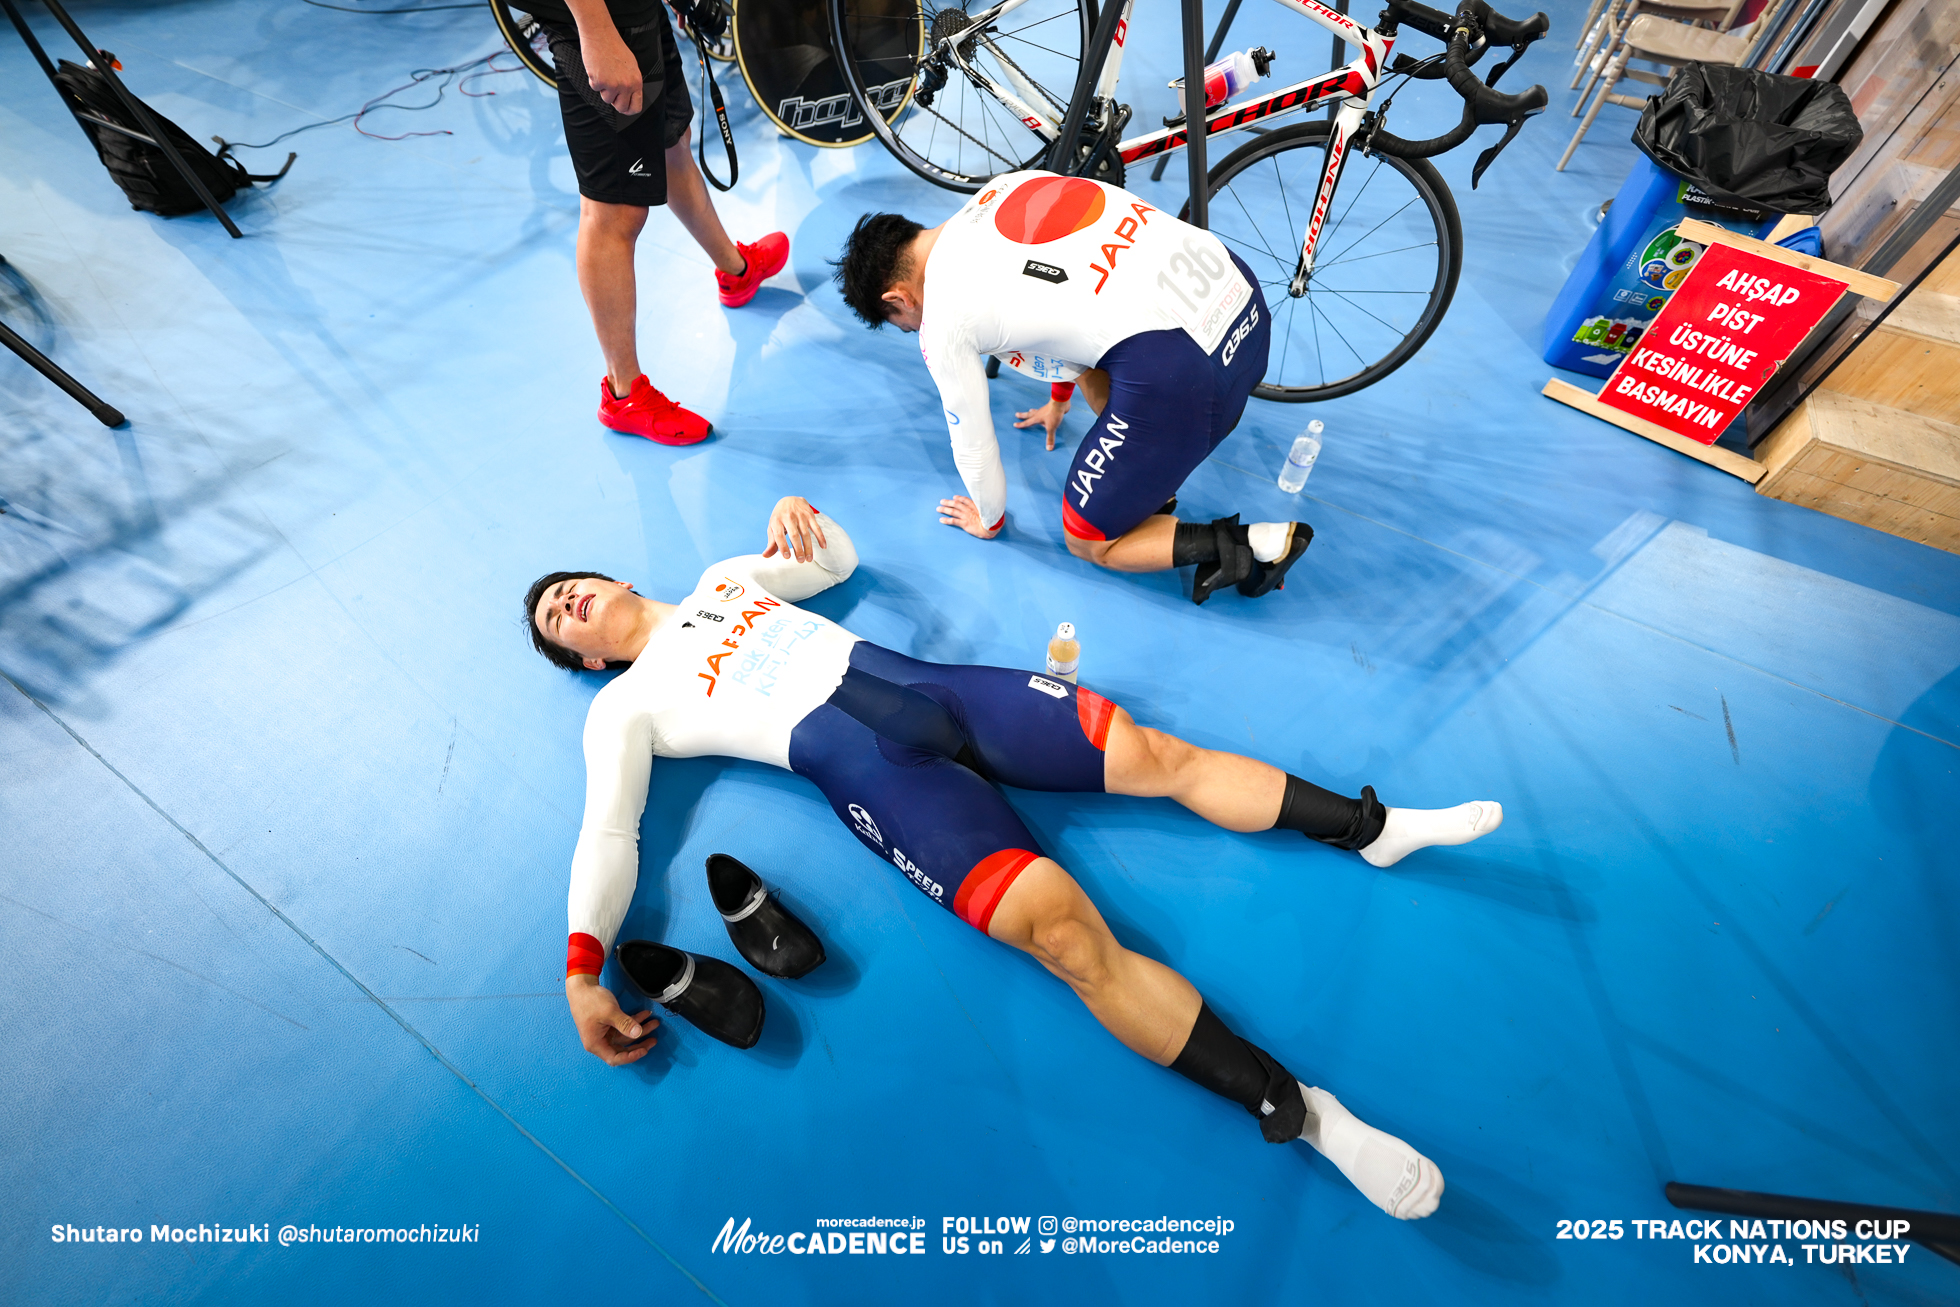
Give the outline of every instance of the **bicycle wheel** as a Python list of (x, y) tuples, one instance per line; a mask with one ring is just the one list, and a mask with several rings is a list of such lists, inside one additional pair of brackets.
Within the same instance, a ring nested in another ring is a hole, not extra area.
[(494, 21), (508, 46), (524, 66), (554, 91), (557, 85), (554, 64), (543, 27), (530, 14), (512, 10), (506, 0), (488, 0)]
[(1290, 288), (1325, 163), (1331, 124), (1317, 120), (1274, 131), (1229, 154), (1208, 176), (1210, 229), (1254, 270), (1273, 317), (1268, 372), (1254, 394), (1287, 403), (1333, 399), (1376, 383), (1407, 362), (1432, 334), (1451, 302), (1460, 272), (1462, 240), (1459, 213), (1446, 183), (1428, 161), (1352, 153), (1344, 164), (1319, 237), (1315, 267), (1302, 295), (1294, 296)]
[[(812, 145), (832, 148), (852, 146), (870, 139), (872, 129), (846, 81), (847, 62), (836, 59), (824, 0), (745, 0), (735, 8), (731, 28), (740, 69), (761, 110), (786, 134)], [(887, 79), (890, 85), (872, 85), (881, 110), (868, 116), (876, 123), (904, 110), (909, 82)]]
[[(1095, 17), (1094, 0), (1029, 0), (994, 21), (976, 25), (967, 15), (999, 7), (974, 0), (878, 0), (828, 0), (834, 41), (855, 56), (842, 62), (851, 93), (858, 105), (899, 105), (906, 95), (911, 101), (887, 121), (869, 113), (873, 133), (907, 168), (926, 180), (955, 191), (974, 192), (996, 175), (1042, 163), (1050, 144), (981, 81), (984, 77), (1020, 97), (1040, 115), (1059, 121), (1066, 109)], [(950, 55), (938, 53), (938, 41), (963, 34)]]

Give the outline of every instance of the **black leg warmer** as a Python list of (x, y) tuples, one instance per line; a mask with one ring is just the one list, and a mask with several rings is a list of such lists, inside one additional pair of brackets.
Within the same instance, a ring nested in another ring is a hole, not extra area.
[(1173, 550), (1173, 567), (1218, 561), (1219, 555), (1216, 531), (1208, 524), (1180, 522), (1174, 529)]
[(1262, 1133), (1268, 1142), (1283, 1143), (1299, 1138), (1306, 1123), (1306, 1103), (1295, 1078), (1264, 1051), (1234, 1034), (1208, 1006), (1203, 1003), (1184, 1048), (1169, 1068), (1216, 1094), (1238, 1103), (1260, 1120)]
[(1291, 829), (1333, 847), (1351, 851), (1366, 847), (1379, 837), (1385, 823), (1387, 809), (1377, 799), (1372, 787), (1363, 787), (1359, 800), (1343, 797), (1288, 773), (1285, 791), (1275, 829)]

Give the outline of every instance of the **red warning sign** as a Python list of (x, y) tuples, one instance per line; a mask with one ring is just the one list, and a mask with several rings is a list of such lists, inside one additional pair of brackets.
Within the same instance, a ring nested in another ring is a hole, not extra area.
[(1704, 444), (1712, 444), (1848, 287), (1846, 283), (1799, 269), (1723, 243), (1708, 247), (1633, 350), (1617, 367), (1599, 396), (1600, 402)]

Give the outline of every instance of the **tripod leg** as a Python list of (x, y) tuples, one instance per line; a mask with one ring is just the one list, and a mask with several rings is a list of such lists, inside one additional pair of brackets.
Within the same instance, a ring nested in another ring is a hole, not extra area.
[(0, 322), (0, 343), (5, 345), (89, 410), (103, 425), (111, 427), (121, 425), (126, 419), (122, 413), (96, 396), (4, 324)]

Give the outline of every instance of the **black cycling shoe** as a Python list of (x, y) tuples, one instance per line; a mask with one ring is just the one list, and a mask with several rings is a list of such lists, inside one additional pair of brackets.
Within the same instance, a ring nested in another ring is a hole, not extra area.
[(1194, 577), (1192, 599), (1195, 604), (1203, 605), (1214, 591), (1239, 584), (1253, 576), (1256, 566), (1248, 540), (1248, 527), (1239, 523), (1237, 513), (1225, 518), (1216, 519), (1210, 524), (1214, 531), (1219, 557), (1217, 561), (1198, 564)]
[(752, 981), (732, 965), (715, 958), (691, 953), (649, 941), (633, 940), (619, 944), (615, 954), (630, 980), (653, 1000), (715, 1038), (740, 1049), (752, 1048), (759, 1039), (765, 1016), (762, 994)]
[(757, 970), (774, 977), (796, 980), (824, 962), (826, 954), (819, 938), (766, 889), (757, 874), (733, 856), (717, 853), (706, 858), (706, 872), (713, 900), (739, 953)]
[(1155, 515), (1174, 515), (1178, 505), (1178, 497), (1174, 494), (1164, 505), (1157, 510)]
[(1238, 584), (1238, 592), (1249, 597), (1259, 597), (1282, 587), (1287, 570), (1305, 553), (1313, 537), (1313, 530), (1309, 524), (1294, 522), (1288, 539), (1286, 551), (1272, 563), (1255, 562), (1252, 574)]

